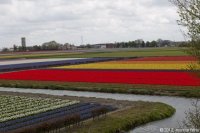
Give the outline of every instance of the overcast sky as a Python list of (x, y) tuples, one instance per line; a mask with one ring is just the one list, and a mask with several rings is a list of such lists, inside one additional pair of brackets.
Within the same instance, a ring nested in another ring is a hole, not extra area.
[(41, 44), (48, 41), (55, 40), (60, 43), (64, 43), (67, 42), (79, 45), (81, 42), (81, 37), (82, 35), (85, 43), (100, 43), (120, 41), (126, 41), (139, 39), (143, 39), (146, 41), (157, 40), (158, 38), (174, 40), (184, 40), (182, 33), (180, 31), (181, 27), (177, 25), (176, 21), (178, 18), (177, 9), (167, 0), (0, 0), (0, 47), (12, 46), (14, 44), (20, 45), (20, 38), (24, 36), (27, 40), (27, 45), (34, 45)]

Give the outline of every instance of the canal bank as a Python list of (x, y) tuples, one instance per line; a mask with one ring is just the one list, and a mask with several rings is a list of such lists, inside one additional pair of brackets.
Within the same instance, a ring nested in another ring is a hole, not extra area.
[(177, 122), (181, 122), (185, 117), (185, 112), (192, 108), (192, 101), (197, 99), (187, 98), (174, 97), (162, 96), (152, 96), (142, 95), (122, 94), (111, 94), (105, 93), (85, 92), (68, 91), (60, 90), (51, 90), (37, 89), (33, 89), (5, 88), (0, 88), (0, 91), (15, 92), (31, 93), (40, 94), (44, 94), (60, 96), (66, 95), (69, 96), (88, 97), (102, 98), (107, 99), (121, 100), (136, 101), (145, 101), (156, 102), (160, 102), (168, 104), (172, 106), (176, 109), (176, 113), (172, 117), (167, 119), (154, 122), (148, 124), (137, 128), (129, 132), (134, 133), (146, 133), (144, 132), (153, 133), (158, 133), (160, 132), (160, 128), (177, 128), (179, 127), (179, 123)]

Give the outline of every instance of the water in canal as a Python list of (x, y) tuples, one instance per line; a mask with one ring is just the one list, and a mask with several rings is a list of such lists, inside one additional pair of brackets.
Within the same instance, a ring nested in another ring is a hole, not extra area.
[(136, 95), (130, 94), (114, 94), (106, 93), (86, 92), (71, 91), (59, 90), (51, 90), (37, 89), (33, 89), (5, 88), (0, 87), (0, 91), (17, 92), (31, 93), (42, 94), (57, 95), (61, 96), (65, 95), (72, 96), (91, 97), (102, 98), (109, 98), (117, 100), (121, 100), (138, 101), (138, 100), (142, 101), (161, 102), (168, 104), (176, 108), (176, 113), (170, 118), (150, 123), (137, 128), (129, 132), (132, 133), (160, 133), (160, 128), (177, 128), (179, 127), (179, 123), (177, 122), (181, 122), (185, 117), (185, 112), (189, 110), (189, 108), (192, 108), (192, 104), (191, 106), (192, 101), (196, 100), (197, 99), (183, 98), (178, 97), (158, 96)]

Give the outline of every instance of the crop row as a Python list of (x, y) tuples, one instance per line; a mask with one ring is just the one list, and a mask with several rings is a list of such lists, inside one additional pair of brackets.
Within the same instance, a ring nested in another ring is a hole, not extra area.
[(144, 70), (142, 69), (147, 70), (187, 70), (191, 65), (193, 66), (197, 66), (198, 62), (192, 57), (187, 56), (183, 57), (182, 56), (180, 57), (150, 57), (129, 59), (113, 61), (100, 62), (96, 63), (80, 64), (75, 65), (71, 65), (55, 67), (53, 68), (60, 69), (121, 69), (124, 70), (122, 69)]
[(6, 96), (2, 95), (1, 97), (0, 95), (0, 113), (1, 111), (0, 118), (0, 122), (4, 122), (10, 120), (16, 119), (40, 113), (66, 106), (68, 106), (79, 102), (77, 101), (73, 101), (57, 99), (39, 98), (31, 98), (20, 96)]
[(101, 64), (183, 64), (198, 63), (195, 61), (141, 61), (127, 60), (122, 60), (118, 61), (110, 61), (98, 63)]
[(160, 57), (146, 57), (140, 58), (130, 59), (127, 61), (194, 61), (198, 60), (194, 57), (190, 56), (162, 56)]
[[(98, 104), (92, 103), (78, 103), (70, 106), (66, 106), (58, 109), (53, 110), (38, 114), (10, 121), (2, 123), (0, 123), (0, 132), (5, 132), (10, 131), (13, 133), (13, 132), (20, 133), (26, 129), (34, 129), (34, 130), (41, 127), (44, 129), (44, 128), (48, 128), (48, 130), (52, 130), (58, 128), (58, 126), (61, 128), (65, 126), (69, 126), (69, 125), (78, 123), (83, 120), (93, 117), (101, 115), (102, 111), (100, 110), (104, 109), (104, 112), (111, 111), (117, 109), (110, 106), (106, 106)], [(69, 117), (75, 116), (74, 115), (79, 117), (75, 121), (73, 120), (65, 119), (66, 117), (70, 118)], [(50, 124), (49, 127), (43, 126), (44, 122), (46, 126), (46, 124)], [(58, 119), (62, 119), (62, 121), (58, 121)], [(64, 123), (63, 119), (67, 120)], [(32, 131), (25, 131), (29, 133)], [(42, 131), (35, 131), (37, 133)]]
[(53, 66), (66, 65), (66, 64), (68, 65), (77, 64), (93, 62), (97, 62), (113, 60), (116, 58), (81, 58), (83, 59), (79, 58), (70, 58), (72, 59), (60, 60), (58, 58), (58, 61), (48, 61), (34, 62), (34, 61), (32, 62), (28, 60), (27, 61), (27, 62), (22, 61), (22, 63), (19, 62), (15, 64), (3, 63), (3, 65), (0, 64), (0, 72), (10, 71), (17, 70), (31, 69), (36, 68), (48, 67)]
[(146, 64), (144, 63), (142, 64), (137, 62), (131, 63), (132, 62), (127, 63), (115, 62), (116, 63), (110, 62), (106, 62), (108, 63), (94, 63), (86, 64), (74, 65), (66, 66), (54, 67), (57, 69), (144, 69), (151, 70), (149, 69), (158, 70), (185, 70), (189, 68), (189, 64), (187, 63), (156, 63), (157, 62), (147, 63)]
[(81, 82), (102, 83), (111, 83), (132, 84), (142, 84), (161, 85), (167, 85), (188, 86), (200, 86), (200, 78), (198, 78), (195, 74), (191, 72), (187, 72), (165, 71), (131, 71), (117, 70), (113, 71), (109, 70), (62, 70), (56, 69), (52, 70), (48, 69), (45, 69), (41, 70), (29, 70), (25, 71), (15, 72), (0, 74), (0, 79), (9, 80), (20, 80), (45, 81), (49, 81), (70, 82)]

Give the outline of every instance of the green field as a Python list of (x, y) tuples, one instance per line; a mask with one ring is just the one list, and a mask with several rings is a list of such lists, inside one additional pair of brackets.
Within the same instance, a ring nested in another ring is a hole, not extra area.
[[(163, 95), (172, 96), (195, 97), (200, 97), (200, 87), (195, 87), (187, 86), (183, 87), (178, 86), (150, 85), (131, 85), (113, 84), (109, 84), (87, 83), (72, 83), (54, 82), (22, 81), (17, 81), (1, 80), (0, 82), (0, 86), (5, 87), (25, 88), (44, 89), (66, 90), (83, 91), (101, 92), (116, 93), (142, 94), (145, 95)], [(132, 49), (128, 50), (128, 49), (117, 51), (95, 52), (75, 53), (61, 53), (55, 52), (55, 54), (53, 54), (53, 52), (47, 54), (47, 53), (43, 54), (39, 53), (40, 54), (31, 54), (23, 55), (21, 54), (5, 56), (0, 56), (0, 59), (23, 58), (59, 58), (70, 57), (68, 58), (77, 57), (82, 57), (80, 58), (89, 57), (124, 57), (147, 56), (180, 56), (187, 55), (184, 51), (184, 49), (172, 48), (156, 48), (152, 49)]]
[(107, 51), (103, 51), (93, 52), (89, 51), (80, 53), (81, 52), (74, 52), (70, 53), (66, 51), (66, 52), (59, 53), (57, 52), (54, 53), (53, 51), (48, 53), (43, 54), (41, 53), (38, 54), (34, 53), (24, 53), (22, 54), (0, 55), (0, 59), (12, 59), (25, 58), (29, 59), (38, 58), (83, 58), (102, 57), (135, 57), (154, 56), (182, 56), (187, 55), (182, 48), (156, 48), (152, 49), (140, 49), (120, 50), (120, 48), (118, 52), (118, 50), (112, 51), (114, 50)]
[(95, 83), (73, 83), (57, 82), (37, 81), (14, 81), (4, 80), (0, 80), (0, 86), (5, 87), (24, 88), (43, 89), (62, 90), (82, 91), (100, 92), (115, 93), (135, 94), (149, 95), (153, 95), (172, 96), (191, 97), (193, 97), (200, 98), (200, 87), (182, 86), (176, 86), (156, 85), (141, 85), (121, 84), (115, 84)]
[[(78, 128), (73, 128), (76, 129), (69, 132), (76, 133), (115, 133), (123, 131), (128, 131), (138, 126), (152, 121), (159, 120), (172, 116), (174, 114), (175, 110), (174, 108), (168, 105), (161, 103), (140, 102), (139, 102), (135, 102), (135, 105), (132, 107), (122, 110), (118, 111), (108, 115), (107, 117), (97, 120), (93, 121), (93, 120), (85, 122), (84, 125)], [(65, 132), (67, 131), (63, 131), (63, 133)]]

